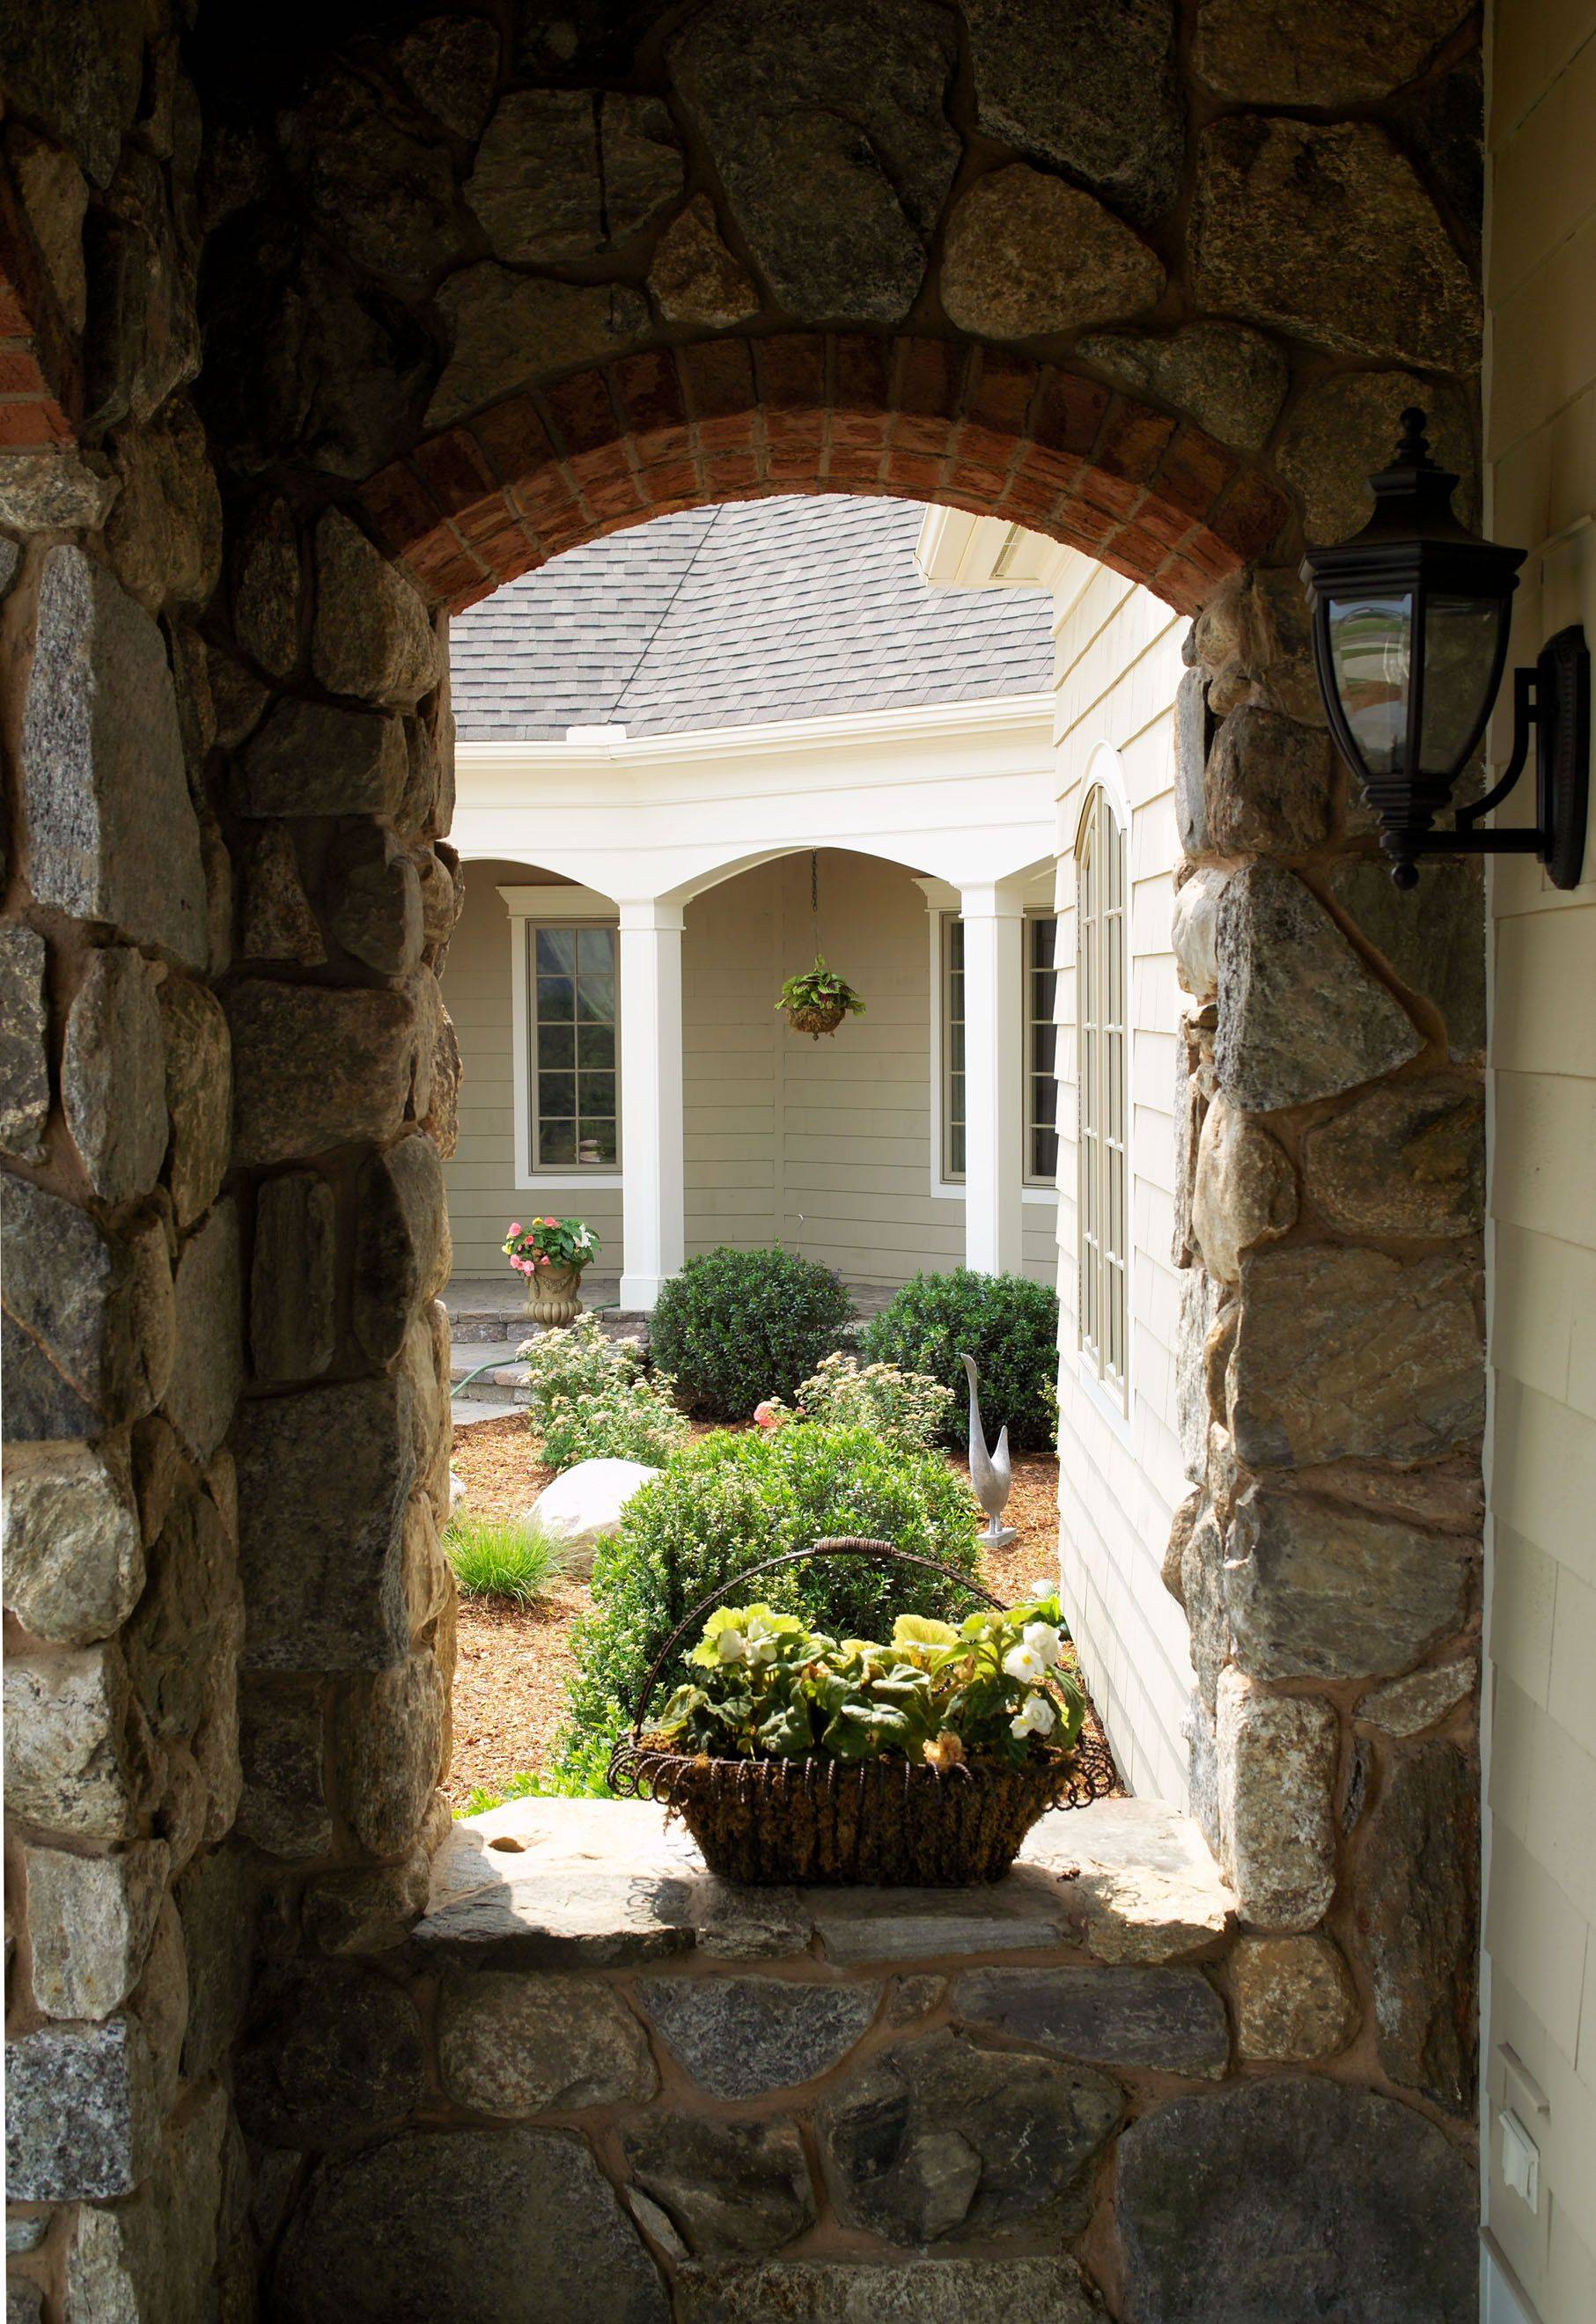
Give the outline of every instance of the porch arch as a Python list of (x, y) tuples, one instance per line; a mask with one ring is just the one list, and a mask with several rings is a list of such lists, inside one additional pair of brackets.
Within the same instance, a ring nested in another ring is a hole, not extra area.
[(1266, 552), (1288, 521), (1291, 504), (1278, 483), (1177, 412), (1161, 411), (1085, 374), (985, 346), (846, 334), (793, 334), (654, 350), (509, 398), (418, 446), (364, 483), (359, 500), (377, 536), (437, 603), (456, 613), (562, 550), (658, 515), (719, 501), (815, 490), (910, 497), (1010, 521), (1078, 549), (1193, 613), (1224, 577)]

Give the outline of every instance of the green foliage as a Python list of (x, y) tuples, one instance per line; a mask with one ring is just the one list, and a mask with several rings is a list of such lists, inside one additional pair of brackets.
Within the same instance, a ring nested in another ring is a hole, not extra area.
[(826, 1636), (763, 1602), (714, 1612), (690, 1657), (690, 1674), (668, 1702), (654, 1731), (685, 1749), (756, 1759), (827, 1757), (852, 1763), (892, 1755), (944, 1767), (973, 1759), (1010, 1764), (1075, 1748), (1085, 1703), (1057, 1600), (1049, 1597), (1003, 1611), (973, 1613), (960, 1627), (920, 1616), (899, 1615), (890, 1644)]
[(776, 1008), (789, 1014), (816, 1010), (826, 1013), (864, 1014), (866, 1004), (855, 989), (829, 969), (823, 955), (817, 954), (814, 967), (784, 980)]
[[(909, 1445), (926, 1447), (935, 1441), (946, 1422), (951, 1394), (937, 1382), (922, 1374), (903, 1372), (886, 1363), (862, 1367), (854, 1356), (836, 1351), (823, 1360), (815, 1375), (799, 1385), (796, 1397), (798, 1416), (826, 1425), (862, 1426)], [(768, 1416), (766, 1425), (779, 1425), (791, 1416), (778, 1400), (770, 1400), (755, 1416)]]
[(474, 1786), (468, 1793), (462, 1807), (455, 1812), (456, 1821), (483, 1813), (515, 1800), (541, 1794), (541, 1779), (532, 1773), (515, 1773), (507, 1778), (503, 1791), (484, 1785)]
[[(677, 1623), (710, 1591), (765, 1559), (837, 1534), (872, 1536), (974, 1575), (978, 1514), (966, 1487), (940, 1456), (892, 1443), (872, 1431), (795, 1422), (770, 1434), (715, 1433), (701, 1439), (628, 1503), (618, 1535), (600, 1545), (592, 1582), (597, 1609), (574, 1634), (578, 1666), (568, 1700), (574, 1727), (562, 1744), (561, 1769), (570, 1771), (574, 1737), (593, 1750), (604, 1747), (631, 1717), (650, 1665)], [(761, 1580), (768, 1602), (834, 1636), (883, 1634), (898, 1611), (962, 1616), (971, 1600), (959, 1584), (933, 1574), (863, 1556), (807, 1562)], [(662, 1677), (655, 1708), (688, 1669), (685, 1646)]]
[(463, 1594), (498, 1598), (525, 1608), (536, 1603), (569, 1562), (566, 1549), (524, 1521), (462, 1511), (451, 1520), (442, 1543)]
[(650, 1322), (653, 1360), (674, 1377), (690, 1408), (715, 1418), (747, 1420), (762, 1397), (790, 1397), (831, 1347), (852, 1310), (848, 1292), (833, 1270), (778, 1249), (741, 1251), (724, 1246), (691, 1260), (664, 1286)]
[(528, 1369), (530, 1423), (544, 1464), (559, 1471), (587, 1458), (620, 1458), (660, 1467), (687, 1439), (690, 1425), (674, 1402), (674, 1381), (663, 1371), (646, 1376), (635, 1344), (609, 1341), (594, 1316), (537, 1334), (517, 1351)]
[(884, 1310), (865, 1325), (861, 1348), (866, 1359), (928, 1375), (953, 1392), (945, 1425), (945, 1441), (968, 1447), (967, 1381), (959, 1357), (969, 1352), (979, 1369), (983, 1416), (990, 1442), (1006, 1424), (1013, 1451), (1051, 1451), (1056, 1443), (1058, 1304), (1053, 1290), (1015, 1275), (991, 1277), (962, 1268), (945, 1274), (920, 1274), (902, 1288)]

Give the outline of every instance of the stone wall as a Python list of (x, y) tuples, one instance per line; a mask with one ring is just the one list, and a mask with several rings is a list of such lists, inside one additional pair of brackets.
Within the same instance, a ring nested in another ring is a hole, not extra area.
[(299, 1865), (291, 1913), (332, 1950), (416, 1909), (446, 1817), (432, 1794), (446, 1753), (452, 1587), (436, 1534), (447, 1505), (447, 1339), (434, 1297), (449, 1267), (438, 1147), (449, 1142), (454, 1080), (435, 974), (456, 916), (443, 637), (429, 608), (343, 514), (274, 494), (240, 510), (192, 401), (201, 355), (196, 290), (205, 217), (198, 106), (164, 12), (94, 5), (5, 32), (13, 311), (55, 388), (11, 398), (0, 420), (14, 448), (0, 466), (0, 630), (7, 806), (3, 954), (6, 1671), (8, 2314), (172, 2319), (255, 2312), (247, 2154), (229, 2097), (230, 2054), (257, 1948), (285, 1924), (277, 1868)]
[(1400, 897), (1333, 754), (1318, 708), (1295, 575), (1263, 567), (1217, 593), (1192, 631), (1178, 718), (1177, 815), (1185, 855), (1175, 911), (1176, 948), (1188, 1003), (1178, 1061), (1176, 1262), (1184, 1271), (1177, 1373), (1185, 1462), (1191, 1488), (1168, 1542), (1164, 1579), (1188, 1615), (1198, 1686), (1190, 1708), (1193, 1805), (1251, 1925), (1279, 1933), (1283, 1957), (1331, 1938), (1353, 1963), (1383, 2074), (1460, 2118), (1471, 2114), (1475, 2077), (1481, 1489), (1485, 982), (1481, 867), (1465, 860), (1427, 867), (1412, 896)]
[[(1218, 1019), (1193, 1026), (1192, 1191), (1192, 1426), (1207, 1493), (1179, 1562), (1212, 1701), (1195, 1733), (1247, 1918), (1299, 1948), (1327, 1921), (1386, 2048), (1377, 2069), (1426, 2105), (1464, 2108), (1471, 1883), (1468, 1655), (1476, 1400), (1468, 1006), (1450, 983), (1478, 917), (1465, 872), (1399, 908), (1331, 812), (1287, 569), (1302, 531), (1343, 529), (1396, 409), (1419, 392), (1471, 444), (1479, 73), (1471, 22), (1425, 5), (1371, 41), (1360, 7), (1201, 0), (1187, 40), (1172, 7), (711, 4), (695, 10), (406, 12), (343, 39), (346, 18), (142, 0), (39, 0), (1, 28), (0, 669), (6, 822), (0, 959), (5, 1281), (12, 2306), (20, 2314), (250, 2315), (277, 2163), (237, 2132), (229, 2057), (246, 1986), (392, 1950), (420, 1909), (447, 1740), (452, 1598), (437, 1537), (447, 1457), (447, 1351), (434, 1296), (448, 1265), (438, 1157), (451, 1143), (458, 1064), (436, 978), (457, 908), (442, 613), (577, 540), (664, 509), (765, 489), (894, 490), (1005, 513), (1096, 554), (1202, 617), (1190, 723), (1220, 722), (1186, 918), (1217, 957)], [(1212, 1471), (1197, 1382), (1227, 1373)], [(384, 2070), (377, 2040), (347, 2067), (359, 2092)], [(1434, 1910), (1404, 1912), (1416, 1864)]]
[(392, 2324), (394, 2318), (562, 2316), (577, 2324), (873, 2324), (890, 2315), (934, 2324), (1273, 2323), (1333, 2314), (1365, 2324), (1466, 2324), (1475, 2312), (1469, 2155), (1420, 2113), (1369, 2088), (1371, 2043), (1336, 1950), (1321, 1938), (1238, 1936), (1230, 1896), (1190, 1825), (1158, 1804), (1115, 1801), (1044, 1820), (1009, 1879), (976, 1892), (733, 1890), (702, 1872), (692, 1847), (647, 1803), (518, 1802), (460, 1826), (438, 1859), (431, 1911), (381, 1970), (294, 1967), (268, 1982), (238, 2061), (238, 2107), (263, 2154), (258, 2210), (271, 2242), (272, 2312), (288, 2324)]

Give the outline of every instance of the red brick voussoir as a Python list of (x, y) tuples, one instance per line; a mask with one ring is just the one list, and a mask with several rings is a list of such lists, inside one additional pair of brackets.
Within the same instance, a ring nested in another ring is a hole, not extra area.
[(1192, 613), (1224, 575), (1265, 551), (1286, 522), (1289, 503), (1273, 482), (1188, 421), (1155, 410), (1091, 379), (1002, 351), (909, 337), (793, 334), (652, 350), (512, 396), (423, 442), (366, 481), (360, 495), (374, 531), (434, 602), (456, 613), (563, 550), (655, 516), (715, 502), (782, 493), (838, 492), (918, 498), (1012, 521), (1076, 548)]

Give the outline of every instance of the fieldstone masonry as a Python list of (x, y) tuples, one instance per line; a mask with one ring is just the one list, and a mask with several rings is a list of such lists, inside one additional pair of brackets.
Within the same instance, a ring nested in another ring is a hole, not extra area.
[[(0, 1204), (5, 1261), (10, 2311), (44, 2317), (748, 2319), (1229, 2319), (1346, 2311), (1455, 2324), (1468, 2236), (1478, 1533), (1481, 900), (1465, 865), (1396, 900), (1324, 745), (1294, 566), (1305, 532), (1350, 529), (1390, 411), (1418, 395), (1469, 467), (1479, 333), (1475, 28), (1443, 0), (1375, 40), (1353, 0), (1286, 10), (1215, 0), (1060, 10), (1036, 0), (726, 0), (555, 15), (507, 0), (309, 19), (160, 0), (46, 0), (0, 28)], [(1182, 1053), (1183, 1438), (1195, 1492), (1167, 1567), (1195, 1626), (1194, 1805), (1232, 1877), (1247, 1941), (1230, 1954), (1174, 1828), (1149, 1823), (1027, 1914), (993, 1899), (745, 1901), (651, 1860), (642, 1830), (528, 1920), (484, 1886), (455, 1955), (425, 1914), (448, 1745), (447, 1238), (437, 1161), (452, 1145), (460, 1061), (437, 981), (458, 909), (445, 617), (559, 549), (651, 514), (733, 495), (815, 489), (910, 493), (1030, 524), (1136, 576), (1195, 620), (1179, 716), (1180, 956), (1193, 1006)], [(1268, 2184), (1325, 2259), (1260, 2306), (1269, 2214), (1237, 2189)], [(725, 2008), (768, 2080), (740, 2095), (693, 2078)]]
[[(301, 2187), (276, 2253), (273, 2312), (308, 2319), (512, 2316), (529, 2265), (576, 2316), (874, 2324), (877, 2318), (1086, 2320), (1111, 2313), (1268, 2324), (1318, 2312), (1447, 2324), (1468, 2314), (1470, 2165), (1440, 2126), (1396, 2098), (1364, 2089), (1352, 1976), (1329, 1939), (1239, 1937), (1232, 1895), (1182, 1817), (1154, 1803), (1112, 1803), (1043, 1821), (1010, 1878), (980, 1894), (726, 1890), (646, 1803), (515, 1803), (457, 1827), (435, 1863), (429, 1909), (406, 1944), (362, 1971), (301, 1971), (269, 1981), (238, 2062), (244, 2124), (281, 2182)], [(1295, 2224), (1283, 2288), (1278, 2217)], [(1334, 2058), (1335, 2080), (1303, 2070)]]

